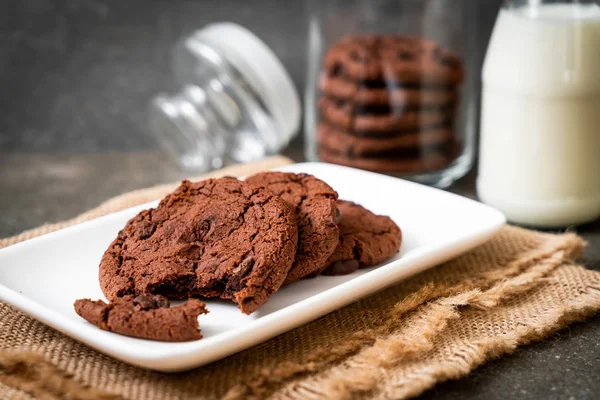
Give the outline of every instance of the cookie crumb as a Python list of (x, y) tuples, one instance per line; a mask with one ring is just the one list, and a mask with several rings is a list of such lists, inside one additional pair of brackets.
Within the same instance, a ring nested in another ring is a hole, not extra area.
[(182, 304), (169, 308), (170, 303), (168, 299), (159, 295), (143, 294), (136, 297), (129, 295), (115, 299), (108, 304), (101, 300), (94, 301), (90, 299), (79, 299), (75, 301), (74, 307), (77, 314), (100, 329), (133, 337), (160, 341), (179, 342), (197, 340), (202, 338), (198, 325), (198, 315), (209, 313), (204, 303), (196, 299), (191, 299)]

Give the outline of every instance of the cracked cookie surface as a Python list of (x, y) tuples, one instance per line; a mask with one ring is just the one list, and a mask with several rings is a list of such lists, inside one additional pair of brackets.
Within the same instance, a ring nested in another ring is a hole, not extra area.
[(339, 235), (339, 230), (336, 222), (337, 214), (337, 192), (324, 182), (311, 175), (280, 172), (265, 172), (248, 177), (245, 181), (266, 188), (283, 199), (295, 210), (298, 223), (299, 235), (298, 248), (294, 263), (284, 283), (290, 283), (306, 276), (318, 274), (328, 265), (327, 261), (337, 246)]
[(324, 270), (323, 275), (342, 275), (354, 272), (358, 268), (379, 264), (397, 253), (400, 248), (402, 237), (401, 229), (388, 217), (375, 214), (359, 205), (349, 201), (341, 200), (337, 204), (341, 213), (340, 226), (339, 243), (329, 261), (329, 266)]
[(377, 81), (384, 80), (392, 82), (427, 84), (458, 84), (464, 79), (465, 73), (463, 63), (459, 55), (444, 47), (432, 41), (422, 38), (397, 35), (348, 35), (331, 46), (324, 58), (325, 68), (329, 75), (339, 76), (358, 81)]
[(195, 182), (184, 181), (175, 191), (165, 197), (155, 209), (144, 210), (129, 221), (105, 253), (100, 264), (99, 279), (102, 290), (109, 300), (128, 295), (138, 295), (144, 293), (159, 294), (171, 299), (181, 299), (198, 296), (215, 297), (233, 300), (243, 312), (249, 314), (266, 302), (285, 280), (296, 253), (298, 234), (294, 213), (283, 199), (260, 187), (232, 178), (222, 178)]
[(88, 299), (80, 299), (75, 302), (74, 306), (76, 313), (100, 329), (134, 337), (163, 341), (178, 342), (196, 340), (203, 338), (198, 327), (198, 315), (208, 313), (203, 302), (196, 299), (191, 299), (184, 303), (170, 308), (170, 301), (163, 296), (146, 294), (134, 298), (130, 295), (115, 299), (108, 304), (101, 300), (95, 301)]

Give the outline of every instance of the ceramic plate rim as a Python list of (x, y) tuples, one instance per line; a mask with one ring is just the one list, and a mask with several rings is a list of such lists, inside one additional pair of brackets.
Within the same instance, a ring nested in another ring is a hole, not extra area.
[[(443, 192), (445, 196), (455, 196), (475, 207), (483, 207), (488, 213), (491, 222), (485, 228), (433, 249), (423, 254), (409, 254), (374, 269), (356, 278), (339, 284), (317, 294), (261, 317), (239, 328), (197, 341), (182, 343), (173, 343), (171, 347), (142, 352), (135, 346), (117, 349), (105, 342), (104, 332), (89, 324), (80, 324), (50, 307), (19, 293), (0, 282), (0, 299), (45, 324), (101, 352), (133, 365), (167, 372), (180, 371), (206, 364), (263, 342), (271, 338), (312, 321), (386, 287), (396, 284), (407, 278), (459, 255), (491, 239), (506, 222), (505, 216), (493, 208), (470, 199), (448, 192)], [(0, 249), (0, 259), (7, 253), (23, 251), (49, 240), (55, 240), (101, 224), (109, 217), (116, 218), (122, 214), (129, 214), (135, 209), (141, 209), (156, 205), (154, 201), (113, 213)], [(373, 175), (375, 173), (322, 163), (307, 162), (294, 164), (274, 169), (299, 171), (312, 168), (329, 168), (347, 170), (354, 174)], [(375, 174), (391, 181), (401, 181), (403, 185), (415, 185), (425, 190), (439, 191), (419, 184), (391, 177)], [(228, 349), (221, 351), (209, 351), (204, 348), (220, 347), (216, 344), (227, 344)], [(199, 362), (190, 357), (204, 352), (211, 354)], [(322, 307), (315, 310), (312, 303), (317, 303)]]

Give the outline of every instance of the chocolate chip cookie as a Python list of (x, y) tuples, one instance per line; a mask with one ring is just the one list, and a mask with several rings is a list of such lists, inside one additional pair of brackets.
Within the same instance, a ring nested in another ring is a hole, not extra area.
[(348, 101), (352, 103), (379, 106), (392, 106), (396, 108), (416, 108), (448, 106), (457, 102), (458, 98), (458, 89), (454, 86), (424, 87), (416, 84), (398, 86), (391, 82), (380, 81), (362, 82), (353, 81), (345, 78), (324, 74), (319, 81), (319, 86), (322, 93), (330, 98)]
[(383, 139), (370, 136), (360, 136), (354, 135), (326, 123), (321, 123), (317, 125), (317, 141), (321, 148), (328, 151), (349, 156), (349, 157), (374, 155), (397, 154), (401, 151), (415, 149), (427, 149), (440, 147), (449, 141), (452, 136), (451, 128), (441, 127), (428, 130), (412, 132), (400, 132), (395, 136)]
[(441, 45), (425, 38), (383, 34), (379, 35), (349, 35), (332, 44), (325, 54), (319, 84), (321, 95), (317, 102), (319, 124), (317, 128), (317, 155), (322, 161), (374, 171), (401, 175), (433, 172), (447, 167), (456, 157), (454, 149), (459, 141), (453, 127), (458, 119), (460, 85), (464, 79), (465, 73), (461, 58), (455, 53)]
[(358, 36), (350, 35), (335, 43), (328, 51), (325, 57), (325, 68), (328, 74), (334, 76), (342, 76), (355, 81), (369, 80), (373, 81), (382, 80), (394, 82), (432, 84), (458, 84), (464, 79), (464, 69), (462, 61), (458, 55), (434, 42), (423, 38), (394, 35), (366, 35)]
[(144, 294), (137, 297), (128, 295), (120, 298), (116, 298), (108, 304), (101, 300), (95, 301), (88, 299), (77, 300), (74, 305), (75, 310), (80, 316), (101, 329), (129, 336), (162, 341), (177, 342), (196, 340), (203, 338), (198, 327), (198, 315), (208, 313), (203, 302), (196, 299), (191, 299), (180, 305), (170, 307), (169, 299), (158, 295)]
[(100, 264), (99, 276), (101, 288), (109, 300), (128, 295), (136, 296), (145, 293), (160, 294), (172, 299), (180, 299), (198, 296), (232, 299), (244, 313), (249, 314), (266, 302), (285, 280), (292, 265), (297, 246), (298, 230), (294, 213), (285, 201), (264, 188), (232, 178), (222, 178), (195, 182), (184, 181), (173, 193), (166, 196), (155, 209), (144, 210), (129, 221), (105, 253)]
[(358, 110), (356, 105), (346, 101), (338, 101), (325, 97), (320, 97), (318, 106), (321, 117), (329, 123), (354, 133), (380, 135), (384, 134), (393, 135), (400, 131), (412, 131), (426, 129), (447, 124), (454, 119), (456, 110), (452, 107), (448, 108), (436, 108), (416, 110), (412, 109), (389, 109), (382, 111), (372, 111)]
[(312, 274), (317, 274), (327, 266), (327, 261), (335, 249), (338, 242), (339, 232), (336, 222), (337, 204), (338, 195), (329, 185), (311, 175), (280, 172), (264, 172), (246, 178), (246, 182), (265, 188), (284, 199), (295, 211), (298, 224), (299, 234), (298, 248), (294, 263), (288, 274), (285, 282), (289, 283)]
[(328, 267), (323, 271), (323, 275), (341, 275), (353, 272), (359, 268), (378, 264), (391, 257), (399, 251), (402, 239), (402, 234), (400, 229), (389, 217), (377, 215), (357, 204), (347, 201), (341, 200), (337, 202), (341, 213), (339, 225), (340, 232), (339, 243), (329, 261)]

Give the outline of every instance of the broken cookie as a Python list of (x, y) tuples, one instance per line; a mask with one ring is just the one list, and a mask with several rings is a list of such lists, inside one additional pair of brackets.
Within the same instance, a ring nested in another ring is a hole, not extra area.
[(170, 301), (162, 295), (143, 294), (136, 297), (129, 295), (120, 298), (116, 298), (108, 304), (101, 300), (80, 299), (75, 301), (74, 307), (77, 314), (100, 329), (134, 337), (161, 341), (178, 342), (197, 340), (202, 338), (198, 325), (198, 315), (209, 313), (204, 303), (196, 299), (191, 299), (180, 305), (170, 307)]

